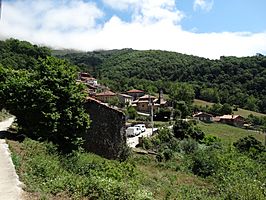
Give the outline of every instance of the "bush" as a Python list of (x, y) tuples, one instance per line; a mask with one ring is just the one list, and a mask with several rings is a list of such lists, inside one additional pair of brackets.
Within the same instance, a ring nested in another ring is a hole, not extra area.
[(171, 116), (172, 111), (168, 108), (160, 108), (155, 112), (154, 116), (154, 120), (157, 121), (169, 121)]
[(145, 149), (151, 149), (153, 146), (153, 144), (150, 138), (142, 137), (141, 141), (142, 139), (142, 148)]
[(256, 156), (261, 153), (266, 151), (265, 145), (264, 147), (261, 142), (257, 140), (252, 136), (247, 136), (247, 137), (239, 139), (238, 141), (233, 144), (237, 149), (239, 151), (243, 153), (247, 153), (251, 155), (252, 156)]
[(165, 142), (169, 142), (173, 139), (173, 135), (169, 129), (170, 128), (164, 127), (162, 128), (160, 128), (158, 133), (158, 137), (159, 139), (162, 143)]
[(204, 177), (210, 176), (216, 173), (219, 168), (219, 162), (217, 152), (213, 150), (207, 149), (203, 150), (200, 150), (193, 154), (192, 157), (191, 169), (194, 174)]
[(183, 153), (188, 154), (192, 154), (194, 153), (199, 149), (198, 144), (195, 140), (188, 138), (190, 139), (185, 139), (181, 141), (179, 145), (180, 145), (180, 148)]
[(199, 140), (203, 139), (205, 134), (195, 125), (193, 121), (188, 121), (190, 122), (183, 120), (176, 120), (174, 125), (173, 128), (174, 136), (177, 138), (183, 140), (181, 139), (188, 138), (192, 138), (198, 141)]
[(174, 154), (172, 150), (167, 148), (168, 149), (166, 149), (162, 152), (165, 160), (167, 161), (173, 158)]
[(214, 145), (218, 145), (219, 147), (221, 140), (221, 139), (215, 136), (211, 135), (206, 135), (203, 139), (202, 141), (201, 139), (201, 143), (202, 143), (208, 146)]
[(136, 119), (138, 115), (138, 114), (135, 108), (131, 106), (129, 106), (128, 108), (127, 106), (126, 115), (127, 115), (129, 119)]
[(266, 199), (266, 183), (265, 185), (266, 176), (265, 165), (242, 154), (238, 152), (233, 149), (228, 149), (228, 150), (220, 152), (219, 157), (219, 168), (216, 173), (213, 177), (217, 184), (216, 186), (222, 199)]

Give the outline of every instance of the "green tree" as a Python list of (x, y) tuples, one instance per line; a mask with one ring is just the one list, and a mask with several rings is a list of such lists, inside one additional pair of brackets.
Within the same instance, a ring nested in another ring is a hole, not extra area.
[(251, 154), (252, 156), (256, 156), (258, 154), (266, 151), (265, 147), (263, 146), (261, 142), (257, 140), (252, 136), (247, 136), (247, 137), (239, 139), (238, 141), (233, 144), (240, 152), (245, 153)]
[(84, 87), (80, 84), (76, 84), (76, 69), (65, 61), (50, 57), (46, 58), (48, 59), (41, 59), (36, 67), (34, 71), (6, 69), (2, 67), (0, 69), (0, 75), (1, 79), (0, 90), (1, 91), (0, 100), (1, 107), (5, 108), (12, 114), (16, 116), (20, 132), (21, 132), (33, 138), (43, 140), (49, 140), (63, 146), (74, 147), (73, 144), (84, 134), (89, 127), (90, 122), (89, 117), (83, 106), (85, 99)]
[(183, 101), (178, 101), (177, 103), (176, 101), (174, 113), (174, 118), (179, 118), (184, 119), (188, 116), (191, 115), (191, 108), (190, 104), (189, 106)]
[(179, 101), (183, 101), (190, 105), (192, 104), (195, 96), (195, 92), (192, 86), (192, 85), (185, 83), (176, 83), (172, 85), (170, 93), (171, 97), (171, 98), (173, 101), (175, 103)]
[(245, 108), (249, 110), (256, 111), (258, 110), (257, 101), (257, 99), (252, 95), (248, 97), (247, 100), (245, 107)]
[(203, 139), (205, 135), (197, 126), (192, 123), (194, 122), (190, 122), (183, 120), (177, 119), (173, 127), (173, 132), (175, 137), (182, 140), (185, 138), (190, 138), (194, 139), (198, 141)]
[(233, 113), (233, 110), (231, 106), (229, 105), (231, 104), (226, 103), (224, 104), (223, 104), (220, 110), (220, 114), (222, 115), (231, 114)]
[(138, 114), (135, 108), (131, 106), (128, 106), (126, 111), (126, 115), (127, 115), (129, 119), (137, 119), (135, 118), (139, 115)]
[(212, 102), (219, 103), (220, 101), (219, 95), (217, 89), (211, 88), (205, 88), (201, 90), (200, 93), (200, 98), (204, 100)]
[(112, 106), (118, 106), (120, 102), (118, 97), (116, 96), (112, 98), (110, 98), (107, 102), (108, 104)]

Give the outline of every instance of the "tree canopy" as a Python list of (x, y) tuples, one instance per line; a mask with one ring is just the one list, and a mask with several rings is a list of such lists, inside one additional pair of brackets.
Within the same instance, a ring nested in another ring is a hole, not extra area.
[(14, 40), (8, 40), (6, 45), (11, 48), (9, 42), (17, 44), (17, 53), (13, 53), (15, 57), (20, 56), (25, 44), (27, 44), (26, 49), (32, 49), (36, 48), (36, 55), (39, 55), (37, 59), (34, 54), (27, 55), (26, 57), (33, 60), (34, 65), (30, 66), (22, 60), (19, 60), (16, 66), (13, 66), (11, 61), (9, 67), (4, 66), (4, 61), (0, 67), (0, 107), (7, 110), (16, 117), (20, 132), (34, 139), (49, 140), (61, 145), (71, 148), (74, 143), (85, 133), (90, 123), (89, 117), (84, 108), (83, 104), (86, 98), (83, 85), (76, 83), (77, 69), (68, 62), (54, 57), (47, 57), (42, 54), (42, 48), (35, 47), (27, 43)]

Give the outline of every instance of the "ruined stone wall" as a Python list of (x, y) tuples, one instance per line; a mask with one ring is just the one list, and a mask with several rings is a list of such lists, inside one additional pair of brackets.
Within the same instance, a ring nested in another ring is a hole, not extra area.
[(120, 158), (126, 148), (125, 121), (125, 115), (121, 112), (111, 108), (107, 106), (96, 100), (89, 98), (86, 103), (85, 107), (88, 112), (90, 116), (91, 122), (90, 128), (87, 135), (85, 137), (85, 143), (84, 145), (85, 149), (89, 151), (109, 159), (113, 159)]

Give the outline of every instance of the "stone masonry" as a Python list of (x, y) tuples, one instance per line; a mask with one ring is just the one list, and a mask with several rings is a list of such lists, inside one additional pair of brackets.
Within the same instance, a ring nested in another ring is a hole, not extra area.
[(114, 109), (92, 98), (87, 98), (87, 102), (85, 103), (85, 107), (88, 112), (90, 116), (91, 121), (90, 128), (87, 135), (85, 137), (85, 142), (84, 147), (87, 151), (92, 152), (99, 155), (109, 159), (116, 159), (121, 157), (123, 153), (127, 146), (126, 142), (125, 127), (125, 116), (123, 112)]

